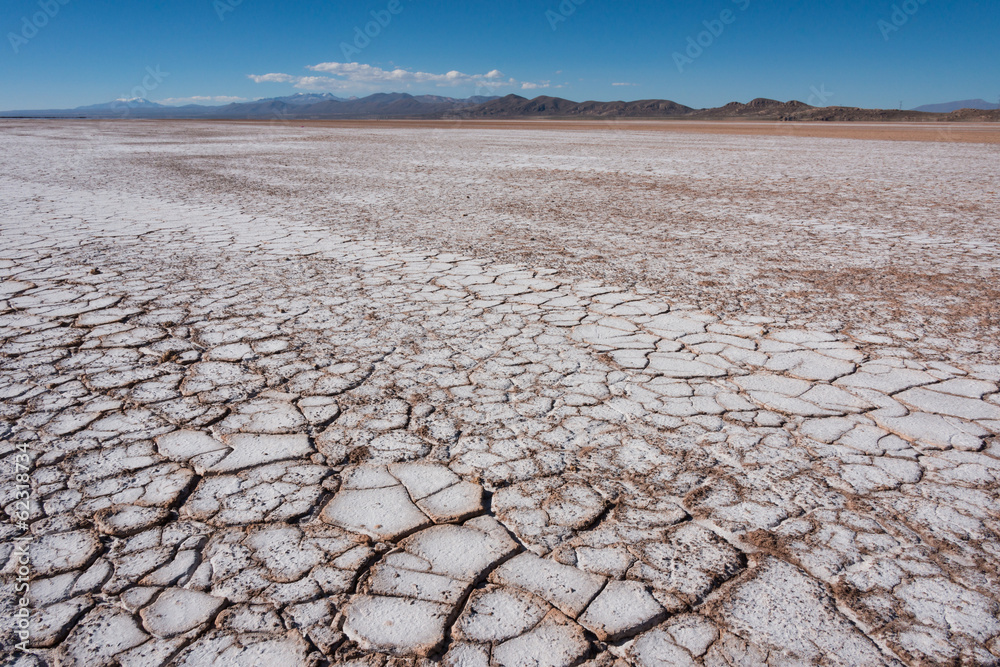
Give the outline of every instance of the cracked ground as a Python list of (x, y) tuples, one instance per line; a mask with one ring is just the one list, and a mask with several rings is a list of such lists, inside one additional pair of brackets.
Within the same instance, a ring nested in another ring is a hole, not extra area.
[[(337, 129), (271, 124), (10, 122), (0, 128), (0, 454), (7, 479), (0, 485), (2, 606), (15, 610), (20, 544), (30, 548), (31, 647), (21, 652), (6, 613), (2, 657), (12, 665), (640, 665), (995, 665), (1000, 663), (1000, 349), (998, 345), (998, 146), (595, 130)], [(20, 468), (30, 477), (27, 503), (12, 481)]]

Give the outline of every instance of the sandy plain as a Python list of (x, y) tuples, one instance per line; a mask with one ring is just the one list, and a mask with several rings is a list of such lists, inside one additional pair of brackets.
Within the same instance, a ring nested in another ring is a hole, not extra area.
[[(960, 122), (886, 123), (849, 122), (702, 121), (658, 119), (462, 119), (440, 120), (401, 119), (365, 120), (320, 120), (284, 121), (276, 117), (275, 121), (303, 127), (354, 129), (394, 128), (403, 129), (423, 128), (430, 129), (468, 130), (496, 129), (515, 130), (635, 131), (756, 136), (773, 136), (908, 141), (950, 142), (1000, 144), (1000, 128), (997, 123)], [(272, 124), (273, 120), (259, 121), (222, 121), (242, 124)]]
[(489, 125), (12, 121), (0, 124), (0, 452), (7, 470), (29, 474), (27, 511), (16, 483), (3, 485), (0, 536), (4, 608), (14, 610), (22, 544), (30, 548), (30, 652), (18, 652), (12, 623), (5, 626), (4, 658), (17, 665), (59, 664), (846, 665), (996, 664), (1000, 659), (1000, 347), (998, 343), (999, 147), (987, 141), (890, 140), (925, 128), (849, 128), (885, 139), (769, 134), (772, 130), (666, 131), (639, 123)]

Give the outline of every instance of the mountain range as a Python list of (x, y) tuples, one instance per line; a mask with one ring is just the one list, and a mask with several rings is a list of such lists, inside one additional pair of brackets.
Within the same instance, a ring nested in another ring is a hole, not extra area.
[(341, 98), (328, 93), (299, 93), (294, 95), (216, 106), (197, 105), (167, 106), (140, 98), (116, 100), (108, 103), (65, 109), (0, 112), (1, 117), (180, 119), (289, 120), (372, 118), (467, 118), (471, 119), (514, 118), (662, 118), (701, 120), (743, 119), (748, 120), (832, 121), (1000, 120), (1000, 106), (977, 100), (931, 105), (911, 110), (864, 109), (855, 107), (814, 107), (799, 101), (784, 102), (760, 97), (748, 103), (733, 102), (721, 107), (700, 109), (661, 99), (604, 102), (594, 101), (579, 102), (550, 96), (542, 96), (531, 99), (512, 94), (502, 97), (476, 96), (464, 99), (429, 95), (414, 96), (406, 93), (378, 93), (362, 98)]
[(866, 109), (855, 107), (815, 107), (796, 100), (785, 102), (764, 98), (758, 98), (748, 103), (732, 102), (719, 108), (696, 109), (666, 100), (644, 100), (629, 102), (575, 102), (559, 98), (545, 96), (527, 99), (513, 94), (459, 111), (456, 115), (469, 118), (572, 117), (667, 118), (698, 120), (834, 121), (884, 121), (957, 120), (1000, 120), (1000, 114), (995, 110), (979, 110), (960, 107), (955, 111), (934, 113), (888, 109)]
[(991, 110), (995, 110), (1000, 109), (1000, 104), (991, 103), (981, 99), (973, 99), (959, 101), (919, 106), (912, 110), (917, 111), (936, 113), (948, 113), (964, 109)]
[(341, 98), (328, 93), (301, 93), (290, 96), (263, 99), (217, 106), (191, 104), (182, 106), (166, 106), (142, 98), (120, 99), (102, 104), (78, 107), (73, 109), (23, 110), (0, 112), (0, 117), (98, 118), (193, 119), (233, 119), (274, 120), (344, 118), (397, 117), (438, 115), (480, 105), (497, 98), (478, 96), (462, 99), (430, 95), (415, 96), (403, 93), (378, 93), (362, 98)]

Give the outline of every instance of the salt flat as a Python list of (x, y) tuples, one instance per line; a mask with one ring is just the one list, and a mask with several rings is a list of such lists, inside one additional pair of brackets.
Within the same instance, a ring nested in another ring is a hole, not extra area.
[(30, 548), (31, 654), (14, 653), (13, 623), (5, 624), (4, 654), (17, 665), (393, 664), (500, 665), (850, 665), (997, 664), (1000, 660), (1000, 375), (997, 145), (664, 133), (624, 127), (508, 130), (480, 128), (19, 121), (0, 124), (0, 449), (11, 481), (20, 465), (30, 474), (28, 512), (15, 483), (3, 482), (0, 540), (4, 609), (16, 609), (21, 546)]

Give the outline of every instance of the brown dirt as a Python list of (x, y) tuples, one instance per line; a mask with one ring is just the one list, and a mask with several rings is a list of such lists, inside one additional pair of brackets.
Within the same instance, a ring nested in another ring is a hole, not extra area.
[[(326, 128), (419, 128), (465, 130), (500, 129), (517, 130), (554, 130), (587, 131), (600, 130), (710, 134), (727, 135), (857, 139), (866, 140), (975, 143), (986, 144), (1000, 144), (1000, 123), (948, 123), (938, 122), (916, 123), (831, 123), (809, 122), (649, 120), (566, 120), (544, 119), (489, 120), (307, 120), (286, 122), (291, 126)], [(228, 124), (233, 123), (274, 124), (274, 121), (208, 121)]]

